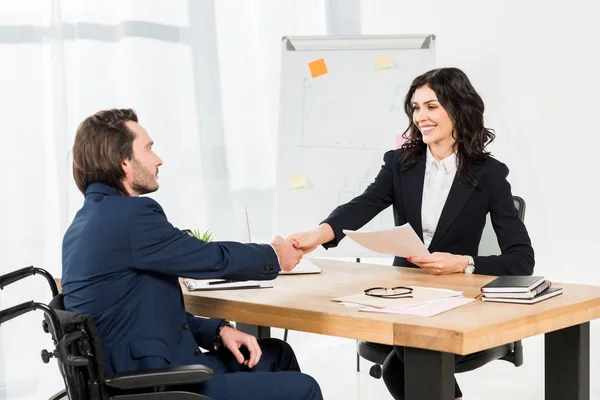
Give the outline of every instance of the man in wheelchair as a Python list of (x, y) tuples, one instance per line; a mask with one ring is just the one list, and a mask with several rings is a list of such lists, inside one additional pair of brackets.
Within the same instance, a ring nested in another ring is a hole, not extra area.
[(104, 355), (104, 366), (108, 375), (122, 372), (198, 364), (202, 364), (214, 370), (213, 378), (183, 388), (216, 399), (322, 399), (321, 391), (315, 380), (301, 372), (293, 350), (286, 342), (273, 339), (257, 340), (252, 336), (236, 330), (226, 320), (198, 318), (186, 313), (178, 277), (203, 279), (218, 278), (237, 280), (273, 280), (280, 270), (291, 270), (300, 260), (302, 253), (289, 242), (277, 236), (271, 244), (245, 244), (230, 242), (204, 242), (188, 235), (169, 223), (161, 206), (151, 198), (138, 196), (158, 190), (158, 168), (163, 163), (152, 149), (152, 141), (131, 109), (100, 111), (83, 121), (77, 131), (73, 148), (73, 172), (76, 184), (85, 197), (84, 203), (64, 236), (62, 286), (65, 310), (90, 315), (97, 328)]

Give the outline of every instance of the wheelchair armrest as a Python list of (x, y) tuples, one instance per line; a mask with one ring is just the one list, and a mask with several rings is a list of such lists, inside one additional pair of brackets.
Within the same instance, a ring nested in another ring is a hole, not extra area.
[(148, 388), (162, 386), (167, 386), (198, 383), (211, 378), (213, 375), (213, 370), (203, 365), (188, 365), (186, 366), (178, 366), (174, 367), (148, 370), (119, 373), (106, 378), (104, 382), (108, 387), (126, 390)]

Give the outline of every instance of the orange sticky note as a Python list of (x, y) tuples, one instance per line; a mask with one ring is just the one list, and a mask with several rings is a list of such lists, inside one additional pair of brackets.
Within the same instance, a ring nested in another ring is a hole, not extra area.
[(323, 58), (313, 61), (308, 64), (311, 74), (312, 78), (315, 78), (328, 73), (328, 71), (325, 62)]

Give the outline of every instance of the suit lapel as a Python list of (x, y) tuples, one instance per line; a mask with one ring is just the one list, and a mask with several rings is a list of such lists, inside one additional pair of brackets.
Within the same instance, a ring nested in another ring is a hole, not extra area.
[[(460, 183), (458, 177), (458, 170), (457, 172), (444, 206), (434, 235), (430, 244), (429, 249), (434, 249), (437, 244), (446, 233), (456, 218), (458, 214), (475, 189), (470, 185)], [(480, 166), (475, 166), (470, 171), (474, 178), (479, 182), (483, 172), (483, 168)]]
[(401, 182), (403, 206), (406, 220), (412, 227), (420, 238), (423, 240), (423, 233), (421, 215), (421, 211), (423, 190), (425, 169), (425, 156), (410, 170), (402, 174)]

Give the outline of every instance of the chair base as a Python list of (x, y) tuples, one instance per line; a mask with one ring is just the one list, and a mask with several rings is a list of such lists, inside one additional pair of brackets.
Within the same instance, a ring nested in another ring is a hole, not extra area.
[(357, 343), (357, 353), (363, 358), (373, 363), (382, 365), (385, 360), (389, 354), (393, 351), (393, 346), (363, 341), (358, 340)]
[(369, 373), (369, 375), (376, 379), (380, 379), (382, 375), (382, 366), (379, 364), (375, 364), (370, 368)]
[[(470, 371), (478, 368), (490, 362), (498, 359), (513, 363), (517, 368), (523, 364), (523, 350), (521, 341), (511, 343), (471, 354), (464, 357), (461, 361), (456, 364), (455, 373), (460, 373)], [(393, 350), (393, 346), (362, 341), (357, 341), (357, 371), (359, 371), (360, 356), (361, 357), (375, 364), (370, 370), (370, 375), (378, 379), (381, 377), (381, 366), (387, 357)]]
[[(510, 343), (505, 345), (482, 351), (467, 355), (467, 356), (456, 364), (455, 369), (455, 373), (461, 373), (471, 371), (481, 367), (489, 362), (500, 359), (511, 362), (511, 358), (515, 358), (514, 347), (514, 343)], [(522, 365), (522, 358), (521, 363)]]
[(357, 371), (361, 371), (359, 370), (360, 357), (364, 358), (369, 361), (375, 364), (369, 369), (369, 375), (376, 379), (380, 379), (382, 375), (382, 365), (386, 358), (393, 350), (393, 346), (374, 343), (363, 341), (357, 341)]

